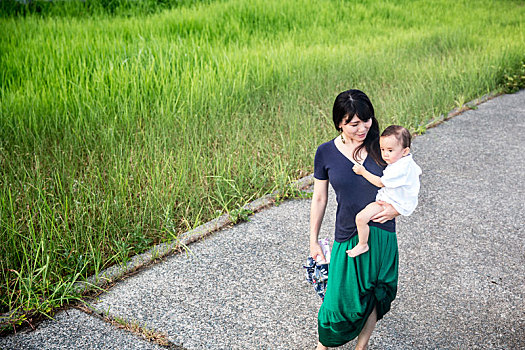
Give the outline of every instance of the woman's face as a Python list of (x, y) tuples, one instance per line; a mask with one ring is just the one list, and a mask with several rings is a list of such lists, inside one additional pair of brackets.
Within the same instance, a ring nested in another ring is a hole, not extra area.
[[(350, 140), (354, 142), (361, 143), (364, 141), (372, 124), (372, 118), (370, 118), (365, 122), (360, 119), (355, 115), (350, 119), (350, 116), (342, 120), (339, 126), (342, 129), (345, 140)], [(345, 122), (349, 119), (351, 120), (348, 123)]]

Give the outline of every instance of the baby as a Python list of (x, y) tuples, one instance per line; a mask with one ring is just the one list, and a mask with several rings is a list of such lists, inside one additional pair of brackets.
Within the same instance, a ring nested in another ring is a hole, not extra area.
[[(382, 177), (377, 176), (369, 172), (361, 164), (355, 164), (352, 169), (356, 174), (361, 175), (367, 180), (374, 185), (382, 188), (377, 192), (376, 201), (383, 201), (390, 204), (402, 215), (407, 216), (411, 214), (417, 206), (418, 200), (418, 194), (420, 186), (419, 177), (422, 172), (419, 166), (414, 162), (410, 153), (411, 136), (408, 130), (401, 126), (395, 125), (391, 125), (384, 130), (380, 138), (380, 147), (383, 160), (388, 164), (383, 173)], [(356, 215), (356, 223), (359, 240), (358, 244), (346, 253), (352, 258), (369, 251), (368, 240), (370, 230), (368, 224), (372, 217), (383, 210), (382, 205), (377, 202), (372, 202)]]

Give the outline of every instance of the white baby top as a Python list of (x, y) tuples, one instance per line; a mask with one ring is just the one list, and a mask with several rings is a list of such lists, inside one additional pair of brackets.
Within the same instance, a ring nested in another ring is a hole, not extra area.
[(422, 173), (421, 169), (414, 161), (411, 154), (403, 157), (394, 163), (387, 166), (384, 171), (381, 180), (385, 187), (381, 188), (377, 193), (376, 200), (384, 201), (392, 205), (401, 215), (408, 216), (414, 211), (418, 203), (418, 195), (420, 187), (419, 177)]

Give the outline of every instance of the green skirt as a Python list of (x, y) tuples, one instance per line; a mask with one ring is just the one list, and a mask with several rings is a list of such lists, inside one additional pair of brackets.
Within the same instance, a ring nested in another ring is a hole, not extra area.
[(335, 347), (345, 344), (359, 335), (374, 307), (376, 307), (378, 321), (390, 310), (391, 303), (396, 297), (398, 278), (398, 250), (396, 233), (383, 230), (370, 225), (369, 246), (369, 251), (354, 258), (349, 257), (346, 252), (358, 243), (357, 235), (347, 241), (341, 243), (335, 242), (332, 249), (326, 293), (324, 301), (318, 313), (318, 326), (319, 340), (324, 346)]

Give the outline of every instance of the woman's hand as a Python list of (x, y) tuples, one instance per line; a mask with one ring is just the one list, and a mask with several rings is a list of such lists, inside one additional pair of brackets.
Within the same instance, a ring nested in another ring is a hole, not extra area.
[(390, 204), (383, 201), (377, 201), (377, 203), (381, 205), (384, 209), (380, 212), (372, 217), (371, 220), (378, 223), (384, 223), (394, 218), (399, 215), (400, 215), (394, 207)]
[(311, 242), (310, 245), (310, 256), (316, 261), (326, 261), (325, 257), (322, 251), (322, 249), (318, 242)]

